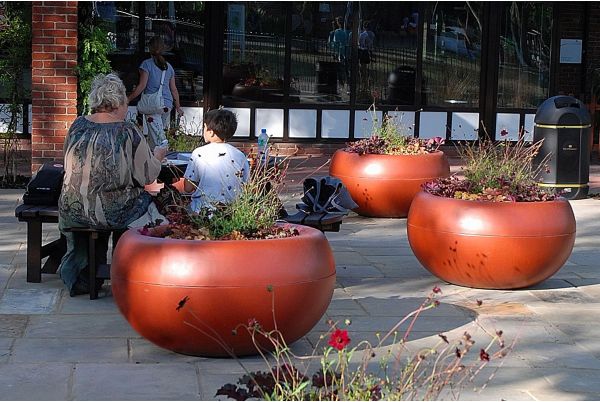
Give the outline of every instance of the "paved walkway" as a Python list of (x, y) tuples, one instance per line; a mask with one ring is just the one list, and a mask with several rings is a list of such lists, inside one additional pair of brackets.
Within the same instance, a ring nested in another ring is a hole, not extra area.
[[(571, 202), (577, 219), (577, 237), (574, 251), (566, 265), (553, 277), (533, 288), (515, 291), (475, 290), (442, 283), (421, 267), (408, 246), (405, 219), (373, 219), (352, 215), (345, 220), (339, 233), (326, 234), (335, 253), (338, 284), (325, 318), (305, 337), (292, 345), (296, 353), (309, 353), (320, 334), (327, 328), (324, 319), (344, 320), (351, 317), (350, 335), (353, 340), (375, 339), (375, 333), (386, 331), (425, 297), (436, 284), (443, 289), (442, 305), (420, 319), (408, 345), (414, 349), (437, 343), (437, 333), (444, 332), (451, 338), (475, 329), (475, 319), (491, 331), (502, 329), (507, 340), (517, 339), (513, 353), (507, 357), (481, 394), (468, 385), (460, 396), (461, 400), (600, 400), (600, 255), (600, 200), (586, 199)], [(27, 284), (25, 268), (25, 224), (16, 222), (13, 212), (22, 191), (4, 190), (0, 192), (0, 365), (0, 399), (11, 400), (176, 400), (215, 399), (215, 392), (223, 383), (235, 381), (243, 371), (236, 361), (185, 356), (163, 350), (140, 338), (120, 315), (110, 294), (102, 294), (100, 299), (91, 302), (86, 296), (70, 298), (57, 275), (44, 275), (41, 284)], [(316, 160), (297, 168), (289, 178), (297, 180), (287, 191), (298, 189), (299, 179), (311, 173), (320, 164)], [(246, 358), (242, 360), (251, 369), (265, 369), (258, 358)], [(491, 366), (475, 382), (480, 385), (495, 371)], [(598, 166), (593, 166), (592, 184), (600, 185)], [(48, 224), (47, 235), (51, 239), (57, 229)], [(288, 206), (299, 197), (295, 195), (286, 199)]]

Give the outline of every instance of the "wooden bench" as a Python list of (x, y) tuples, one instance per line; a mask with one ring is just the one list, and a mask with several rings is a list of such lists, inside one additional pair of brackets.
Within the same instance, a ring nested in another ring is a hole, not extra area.
[[(47, 244), (42, 245), (42, 227), (44, 223), (58, 223), (58, 206), (52, 206), (32, 205), (20, 204), (15, 210), (15, 215), (19, 221), (27, 223), (27, 282), (33, 282), (37, 283), (41, 282), (41, 273), (56, 273), (62, 257), (66, 251), (66, 240), (62, 235), (57, 239)], [(44, 257), (49, 257), (42, 268), (41, 262)]]
[(125, 231), (126, 230), (110, 230), (96, 229), (88, 227), (75, 227), (64, 229), (68, 232), (84, 234), (88, 236), (88, 261), (89, 273), (90, 299), (92, 300), (97, 299), (98, 294), (98, 290), (95, 285), (95, 279), (110, 279), (110, 264), (99, 264), (97, 260), (96, 251), (96, 243), (101, 234), (112, 234), (113, 238), (113, 252), (118, 241), (118, 240)]
[[(58, 206), (52, 206), (32, 205), (22, 204), (15, 209), (15, 215), (19, 221), (27, 223), (27, 282), (41, 283), (41, 273), (48, 273), (55, 274), (62, 258), (66, 251), (66, 240), (63, 235), (46, 245), (42, 245), (42, 223), (58, 223)], [(89, 247), (89, 255), (90, 278), (110, 279), (110, 264), (97, 264), (95, 254), (96, 242), (99, 234), (106, 231), (89, 228), (70, 228), (71, 232), (82, 232), (88, 235)], [(90, 299), (97, 299), (97, 289), (91, 285), (90, 291)], [(123, 232), (124, 231), (113, 231), (113, 245)], [(41, 262), (44, 257), (49, 257), (42, 268)], [(96, 281), (90, 280), (90, 285)]]

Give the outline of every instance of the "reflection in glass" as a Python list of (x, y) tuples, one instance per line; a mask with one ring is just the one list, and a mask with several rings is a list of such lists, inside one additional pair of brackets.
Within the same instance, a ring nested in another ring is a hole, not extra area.
[(351, 7), (345, 2), (320, 3), (316, 2), (294, 2), (292, 14), (292, 26), (291, 81), (290, 100), (305, 103), (325, 102), (330, 103), (348, 103), (350, 98), (351, 50)]
[(423, 61), (423, 85), (424, 89), (423, 104), (430, 106), (479, 107), (479, 97), (482, 19), (482, 4), (474, 2), (436, 2), (429, 6), (425, 28), (424, 52)]
[(502, 15), (501, 35), (500, 39), (499, 58), (498, 107), (525, 108), (537, 108), (549, 95), (549, 69), (551, 53), (552, 6), (541, 3), (523, 2), (510, 2), (505, 5)]
[[(204, 37), (204, 2), (171, 2), (145, 2), (145, 22), (143, 26), (146, 41), (157, 35), (162, 37), (167, 46), (167, 51), (163, 54), (175, 71), (176, 84), (183, 104), (200, 104), (203, 99), (203, 69)], [(139, 42), (140, 19), (139, 2), (106, 2), (95, 2), (96, 12), (113, 43), (113, 50), (110, 56), (112, 68), (117, 71), (123, 80), (128, 92), (132, 91), (138, 80), (138, 64), (147, 57), (147, 43), (142, 46)]]
[[(154, 36), (160, 36), (168, 48), (165, 54), (166, 59), (173, 65), (175, 72), (175, 79), (182, 103), (201, 102), (203, 97), (203, 65), (204, 43), (204, 2), (146, 2), (145, 36), (147, 41)], [(147, 42), (145, 49), (147, 52)]]
[(284, 92), (283, 83), (283, 77), (285, 58), (285, 7), (284, 3), (264, 2), (237, 2), (227, 4), (225, 8), (226, 19), (224, 47), (223, 84), (223, 102), (225, 106), (237, 101), (250, 101), (274, 103), (283, 103)]
[(359, 2), (360, 32), (358, 32), (358, 59), (357, 104), (371, 104), (376, 97), (383, 103), (394, 105), (413, 105), (415, 101), (415, 86), (418, 22), (419, 18), (418, 5), (404, 2), (375, 3), (367, 2)]

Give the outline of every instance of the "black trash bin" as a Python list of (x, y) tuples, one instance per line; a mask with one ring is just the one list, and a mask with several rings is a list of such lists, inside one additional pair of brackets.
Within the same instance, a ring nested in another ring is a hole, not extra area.
[(591, 133), (591, 118), (584, 104), (576, 98), (568, 96), (556, 96), (548, 99), (539, 106), (534, 121), (534, 142), (544, 140), (539, 152), (534, 161), (534, 166), (539, 167), (541, 178), (539, 185), (563, 191), (563, 197), (570, 199), (581, 199), (587, 196), (589, 189), (589, 140)]
[(317, 81), (316, 89), (317, 93), (322, 94), (337, 94), (337, 74), (338, 66), (339, 62), (318, 61), (316, 65), (316, 69)]
[(392, 104), (405, 105), (413, 105), (415, 101), (415, 88), (416, 70), (409, 66), (401, 66), (390, 72), (388, 79), (388, 102)]

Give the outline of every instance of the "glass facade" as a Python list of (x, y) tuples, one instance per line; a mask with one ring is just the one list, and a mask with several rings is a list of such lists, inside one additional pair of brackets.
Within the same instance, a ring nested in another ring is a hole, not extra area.
[(503, 6), (501, 26), (499, 53), (498, 107), (505, 108), (535, 108), (542, 102), (549, 97), (549, 92), (551, 49), (553, 21), (553, 8), (550, 4), (523, 2), (509, 2)]
[[(553, 20), (556, 4), (548, 2), (337, 2), (297, 1), (293, 2), (101, 1), (79, 3), (81, 22), (92, 15), (101, 21), (113, 45), (110, 57), (112, 67), (123, 79), (128, 91), (132, 91), (138, 80), (138, 66), (148, 56), (146, 43), (153, 36), (160, 35), (169, 47), (164, 57), (174, 66), (181, 102), (184, 107), (216, 107), (222, 105), (244, 113), (244, 132), (253, 132), (260, 119), (267, 119), (268, 110), (279, 110), (284, 140), (294, 138), (334, 139), (353, 138), (362, 121), (364, 112), (374, 101), (382, 113), (406, 113), (414, 122), (416, 136), (434, 120), (452, 130), (447, 139), (461, 138), (456, 129), (484, 121), (498, 124), (500, 117), (513, 119), (517, 125), (527, 125), (537, 106), (555, 92), (557, 66), (551, 65), (558, 24)], [(310, 121), (310, 129), (303, 129), (301, 121)]]

